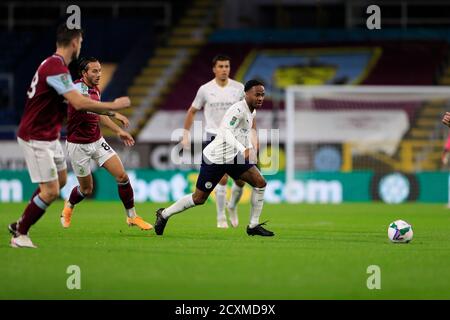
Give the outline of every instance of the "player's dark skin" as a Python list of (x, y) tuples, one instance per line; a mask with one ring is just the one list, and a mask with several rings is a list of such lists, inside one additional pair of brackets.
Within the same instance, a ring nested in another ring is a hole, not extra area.
[[(265, 92), (264, 86), (259, 85), (253, 87), (245, 93), (245, 99), (249, 108), (251, 112), (261, 107), (264, 100)], [(264, 188), (266, 185), (266, 181), (257, 168), (254, 166), (242, 174), (239, 179), (248, 183), (253, 187), (258, 188)], [(196, 189), (192, 196), (194, 201), (195, 205), (199, 205), (204, 204), (210, 195), (211, 191), (207, 192), (201, 190), (197, 188)], [(247, 160), (250, 155), (250, 149), (246, 149), (244, 152), (244, 156)]]

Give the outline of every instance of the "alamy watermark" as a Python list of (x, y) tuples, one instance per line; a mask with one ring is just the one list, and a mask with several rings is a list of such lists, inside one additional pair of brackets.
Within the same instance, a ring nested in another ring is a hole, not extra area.
[(72, 14), (67, 18), (66, 22), (66, 25), (69, 30), (77, 29), (81, 29), (81, 10), (79, 6), (77, 5), (71, 5), (67, 7), (66, 12), (68, 14)]
[(77, 265), (69, 265), (66, 270), (66, 273), (70, 275), (67, 279), (66, 281), (66, 285), (69, 290), (80, 290), (81, 288), (81, 270), (79, 266)]
[(367, 278), (366, 285), (369, 290), (373, 290), (375, 289), (380, 290), (381, 288), (381, 270), (379, 266), (377, 265), (369, 265), (366, 270), (367, 274), (371, 275)]
[(377, 29), (381, 29), (381, 10), (379, 6), (377, 5), (371, 5), (367, 7), (366, 12), (368, 14), (372, 14), (367, 18), (366, 22), (366, 25), (369, 30)]

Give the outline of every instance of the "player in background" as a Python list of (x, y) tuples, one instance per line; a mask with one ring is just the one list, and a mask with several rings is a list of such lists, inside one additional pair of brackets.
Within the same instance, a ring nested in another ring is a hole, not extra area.
[[(153, 227), (136, 214), (134, 203), (134, 193), (127, 174), (121, 161), (115, 151), (110, 147), (101, 134), (99, 123), (111, 129), (123, 142), (128, 147), (133, 146), (135, 142), (132, 136), (121, 128), (106, 115), (100, 115), (83, 110), (76, 110), (70, 103), (68, 107), (67, 132), (67, 148), (73, 169), (80, 184), (72, 189), (69, 199), (65, 203), (61, 216), (62, 227), (69, 228), (74, 206), (83, 200), (87, 196), (91, 196), (93, 189), (93, 180), (89, 160), (94, 159), (99, 167), (103, 167), (116, 179), (118, 186), (118, 194), (124, 206), (127, 217), (128, 226), (137, 226), (144, 230), (149, 230)], [(75, 81), (75, 88), (83, 95), (97, 101), (101, 100), (98, 86), (101, 75), (101, 64), (96, 58), (90, 57), (81, 60), (79, 67), (79, 74), (81, 78)], [(123, 123), (124, 127), (128, 126), (128, 119), (115, 111), (114, 117)]]
[[(230, 58), (225, 55), (216, 55), (212, 61), (213, 71), (215, 78), (201, 86), (198, 90), (195, 98), (187, 112), (184, 124), (184, 134), (182, 144), (185, 149), (189, 149), (190, 145), (190, 141), (189, 132), (196, 114), (198, 110), (204, 109), (206, 140), (203, 144), (203, 149), (215, 138), (222, 119), (226, 111), (235, 103), (243, 99), (244, 93), (244, 87), (241, 83), (229, 78), (230, 70)], [(228, 176), (225, 174), (215, 188), (217, 219), (217, 228), (228, 228), (225, 206), (227, 209), (232, 227), (238, 227), (237, 205), (242, 195), (244, 182), (239, 180), (234, 181), (231, 192), (231, 198), (228, 204), (226, 204), (226, 195)]]
[(231, 106), (226, 112), (222, 120), (216, 137), (203, 151), (203, 159), (194, 194), (186, 195), (167, 208), (157, 209), (154, 228), (157, 235), (162, 235), (167, 222), (170, 217), (187, 209), (205, 203), (211, 192), (224, 175), (228, 174), (234, 179), (240, 179), (250, 184), (253, 188), (251, 203), (250, 223), (247, 227), (247, 235), (273, 236), (275, 234), (263, 227), (264, 223), (259, 223), (259, 219), (263, 206), (266, 181), (254, 164), (248, 161), (252, 151), (251, 161), (255, 159), (255, 152), (250, 140), (250, 134), (257, 109), (262, 106), (265, 92), (263, 84), (256, 80), (250, 80), (245, 85), (245, 98)]
[(442, 154), (441, 159), (443, 165), (447, 165), (448, 163), (450, 153), (450, 134), (449, 134), (446, 141)]
[(88, 110), (100, 113), (105, 113), (131, 106), (128, 96), (116, 99), (112, 102), (99, 102), (83, 96), (75, 88), (71, 78), (68, 66), (71, 61), (78, 58), (83, 38), (81, 29), (68, 29), (65, 23), (57, 27), (56, 38), (56, 52), (41, 63), (34, 76), (27, 94), (24, 111), (19, 126), (17, 135), (18, 142), (24, 154), (31, 181), (39, 184), (30, 201), (19, 220), (9, 225), (8, 230), (13, 236), (10, 242), (12, 247), (20, 248), (24, 247), (35, 248), (28, 234), (30, 227), (40, 219), (48, 207), (59, 195), (60, 188), (65, 185), (67, 177), (66, 163), (59, 138), (66, 106), (63, 102), (65, 99), (78, 110)]

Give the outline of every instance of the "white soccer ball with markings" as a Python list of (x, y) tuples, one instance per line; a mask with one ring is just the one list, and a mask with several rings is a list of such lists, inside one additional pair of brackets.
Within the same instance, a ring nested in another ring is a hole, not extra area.
[(412, 240), (413, 236), (413, 231), (412, 226), (408, 223), (402, 220), (396, 220), (389, 225), (388, 230), (388, 236), (391, 241), (395, 243), (408, 243)]

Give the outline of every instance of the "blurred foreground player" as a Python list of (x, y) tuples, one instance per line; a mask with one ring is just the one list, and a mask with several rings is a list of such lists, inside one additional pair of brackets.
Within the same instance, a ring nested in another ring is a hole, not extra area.
[(39, 183), (39, 188), (37, 188), (19, 220), (9, 225), (8, 230), (13, 236), (10, 242), (11, 246), (17, 248), (36, 248), (28, 235), (30, 227), (39, 220), (47, 208), (59, 195), (59, 189), (65, 185), (67, 177), (66, 163), (61, 145), (58, 139), (59, 137), (66, 106), (63, 102), (64, 98), (77, 109), (101, 113), (124, 108), (130, 106), (130, 101), (128, 97), (119, 98), (112, 102), (98, 102), (83, 96), (75, 88), (71, 78), (68, 66), (71, 61), (78, 58), (80, 52), (82, 40), (82, 29), (69, 29), (63, 24), (57, 28), (56, 41), (56, 52), (41, 63), (34, 76), (27, 94), (24, 112), (17, 133), (19, 145), (23, 151), (32, 183)]
[(171, 216), (194, 206), (204, 204), (211, 192), (225, 174), (229, 175), (234, 179), (240, 179), (250, 184), (253, 188), (251, 203), (250, 223), (247, 227), (247, 235), (271, 236), (275, 234), (264, 228), (264, 223), (259, 223), (259, 219), (263, 206), (266, 182), (254, 163), (250, 163), (249, 158), (255, 159), (253, 147), (250, 141), (250, 136), (252, 125), (257, 109), (261, 107), (264, 99), (265, 92), (263, 84), (256, 80), (250, 80), (245, 85), (245, 98), (231, 106), (226, 112), (222, 120), (216, 138), (203, 150), (203, 159), (194, 193), (183, 197), (166, 209), (157, 209), (154, 228), (157, 235), (162, 235), (168, 220)]
[[(68, 107), (67, 132), (67, 148), (73, 169), (79, 183), (71, 192), (69, 199), (65, 203), (61, 216), (62, 226), (67, 229), (70, 225), (74, 206), (83, 200), (87, 196), (91, 196), (93, 189), (93, 180), (90, 165), (91, 159), (95, 160), (98, 166), (106, 169), (116, 179), (118, 186), (118, 194), (125, 208), (128, 226), (137, 226), (144, 230), (149, 230), (153, 227), (136, 214), (134, 203), (134, 193), (127, 174), (121, 161), (115, 151), (110, 147), (101, 134), (99, 123), (111, 129), (123, 142), (128, 147), (133, 146), (135, 142), (132, 136), (121, 128), (108, 117), (116, 117), (126, 128), (129, 123), (126, 117), (116, 112), (112, 112), (109, 116), (101, 115), (83, 110), (77, 110), (70, 103)], [(79, 73), (81, 78), (75, 81), (75, 87), (82, 94), (100, 102), (100, 93), (98, 86), (101, 75), (101, 64), (95, 57), (83, 58), (79, 66)]]

